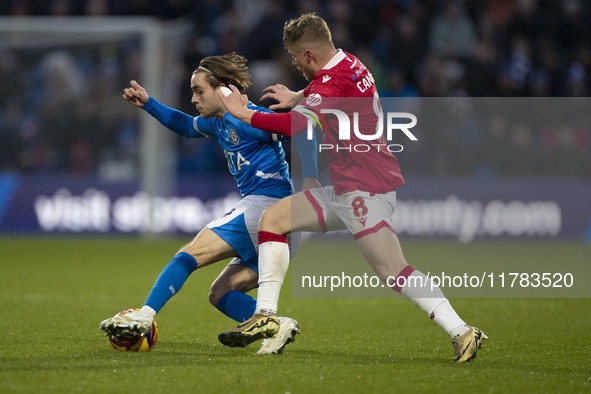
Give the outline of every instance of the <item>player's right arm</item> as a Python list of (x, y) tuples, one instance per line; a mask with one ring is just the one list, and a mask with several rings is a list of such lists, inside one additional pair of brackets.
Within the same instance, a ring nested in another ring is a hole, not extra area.
[(130, 87), (124, 89), (123, 98), (132, 105), (140, 108), (148, 102), (149, 96), (145, 88), (139, 85), (136, 80), (130, 80)]
[(124, 89), (123, 98), (135, 107), (141, 108), (159, 121), (163, 125), (179, 135), (190, 138), (197, 138), (207, 136), (203, 131), (204, 126), (197, 130), (197, 126), (199, 117), (193, 117), (180, 111), (168, 107), (160, 103), (149, 95), (146, 90), (134, 80), (132, 80), (129, 87)]

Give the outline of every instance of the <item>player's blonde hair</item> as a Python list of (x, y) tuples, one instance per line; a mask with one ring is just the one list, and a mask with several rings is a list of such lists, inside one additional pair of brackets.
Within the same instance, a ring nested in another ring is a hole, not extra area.
[(333, 46), (331, 32), (325, 20), (316, 13), (306, 13), (297, 18), (291, 20), (285, 23), (283, 34), (283, 42), (285, 47), (289, 48), (302, 43), (318, 43)]
[(247, 88), (251, 86), (250, 75), (246, 64), (248, 60), (244, 57), (233, 52), (229, 54), (218, 56), (212, 56), (206, 57), (201, 60), (197, 69), (193, 71), (193, 74), (200, 72), (206, 73), (206, 79), (214, 89), (222, 83), (226, 86), (231, 84), (237, 87), (240, 92), (244, 93)]

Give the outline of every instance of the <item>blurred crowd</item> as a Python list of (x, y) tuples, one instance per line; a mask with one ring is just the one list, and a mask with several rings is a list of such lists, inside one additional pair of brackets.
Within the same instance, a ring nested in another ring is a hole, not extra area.
[[(332, 31), (335, 44), (360, 58), (372, 72), (382, 97), (588, 97), (591, 87), (591, 3), (581, 0), (293, 0), (286, 1), (254, 0), (2, 0), (0, 4), (1, 16), (151, 16), (164, 20), (184, 19), (192, 24), (192, 32), (183, 51), (184, 73), (188, 76), (202, 57), (234, 51), (247, 56), (254, 84), (248, 94), (257, 103), (263, 88), (272, 83), (281, 82), (295, 90), (305, 87), (306, 81), (290, 64), (290, 58), (282, 46), (282, 29), (285, 21), (304, 12), (316, 11), (326, 19)], [(0, 136), (4, 142), (0, 150), (0, 169), (14, 169), (25, 172), (71, 172), (83, 175), (99, 173), (106, 163), (116, 163), (115, 157), (131, 154), (137, 144), (137, 118), (121, 105), (119, 92), (129, 79), (140, 73), (127, 56), (128, 51), (106, 46), (90, 56), (96, 60), (94, 69), (74, 67), (68, 55), (60, 52), (44, 58), (43, 72), (50, 74), (56, 89), (45, 88), (42, 92), (24, 89), (13, 76), (16, 65), (10, 53), (0, 51)], [(493, 155), (486, 166), (486, 174), (538, 176), (543, 163), (556, 153), (575, 164), (556, 167), (546, 174), (555, 176), (584, 177), (591, 175), (591, 126), (580, 125), (572, 128), (508, 130), (503, 141), (506, 152), (519, 152), (519, 158), (512, 154)], [(430, 175), (477, 175), (482, 173), (481, 159), (496, 131), (491, 127), (480, 131), (481, 135), (462, 140), (462, 144), (433, 135), (425, 138), (421, 157), (404, 157), (403, 172)], [(178, 166), (180, 174), (225, 171), (223, 155), (210, 143), (182, 141), (178, 148)], [(57, 125), (53, 140), (35, 142), (35, 127), (65, 118), (56, 115), (62, 111), (71, 112), (78, 127), (101, 136), (95, 140), (68, 135), (68, 125)], [(194, 115), (188, 86), (182, 85), (178, 90), (180, 109)], [(31, 115), (18, 103), (38, 102), (37, 122), (27, 121)], [(90, 101), (80, 87), (89, 83), (101, 93)], [(22, 92), (20, 99), (6, 99), (16, 91)], [(119, 100), (114, 104), (107, 99), (113, 95)], [(441, 146), (455, 146), (446, 152)]]

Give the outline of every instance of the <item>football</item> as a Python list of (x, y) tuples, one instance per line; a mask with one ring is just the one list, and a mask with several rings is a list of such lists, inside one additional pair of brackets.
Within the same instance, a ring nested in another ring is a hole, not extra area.
[[(109, 341), (113, 349), (120, 351), (137, 352), (146, 352), (151, 350), (155, 345), (158, 339), (158, 330), (157, 323), (154, 321), (151, 326), (150, 330), (143, 336), (109, 336)], [(120, 312), (115, 316), (121, 316), (133, 312), (140, 311), (136, 308), (128, 308)]]

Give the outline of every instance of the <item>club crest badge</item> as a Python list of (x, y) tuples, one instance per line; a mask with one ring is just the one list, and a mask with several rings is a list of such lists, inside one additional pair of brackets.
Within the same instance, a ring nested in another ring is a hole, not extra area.
[(236, 130), (235, 129), (231, 129), (229, 133), (230, 141), (235, 145), (239, 143), (239, 136)]

